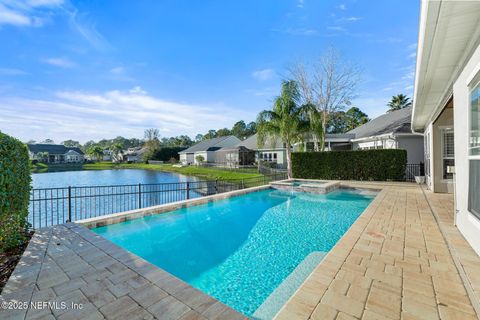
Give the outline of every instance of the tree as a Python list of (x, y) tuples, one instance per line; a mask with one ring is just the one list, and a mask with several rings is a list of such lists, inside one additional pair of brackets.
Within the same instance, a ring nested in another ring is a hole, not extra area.
[(195, 137), (195, 141), (198, 142), (203, 140), (204, 138), (205, 137), (201, 134), (197, 134)]
[(334, 113), (342, 110), (350, 104), (355, 95), (356, 88), (358, 84), (360, 72), (356, 66), (343, 62), (340, 54), (335, 48), (329, 48), (313, 65), (309, 67), (302, 63), (298, 63), (289, 68), (289, 72), (293, 79), (297, 81), (300, 90), (302, 103), (307, 104), (312, 103), (321, 114), (322, 126), (322, 131), (320, 136), (314, 135), (315, 150), (319, 150), (323, 151), (325, 146), (325, 136), (329, 117)]
[(197, 162), (197, 164), (202, 164), (205, 160), (205, 158), (201, 155), (197, 155), (195, 158)]
[(87, 150), (87, 154), (93, 157), (98, 161), (104, 160), (103, 159), (103, 149), (102, 147), (98, 145), (93, 145), (95, 146), (92, 146)]
[(245, 138), (255, 134), (257, 131), (257, 123), (253, 121), (249, 123), (248, 123), (246, 127)]
[(304, 108), (299, 106), (300, 95), (297, 83), (292, 80), (282, 82), (281, 95), (275, 98), (272, 110), (264, 110), (258, 115), (257, 122), (257, 144), (260, 146), (264, 145), (268, 139), (274, 140), (279, 139), (286, 145), (287, 167), (288, 177), (292, 179), (291, 147), (296, 143), (303, 142), (305, 135), (309, 129), (309, 124), (307, 120), (304, 116), (305, 112)]
[(54, 140), (50, 139), (46, 139), (44, 140), (40, 143), (47, 144), (54, 144)]
[(113, 154), (113, 160), (119, 161), (119, 156), (122, 152), (123, 148), (121, 144), (119, 143), (114, 143), (110, 148)]
[(36, 141), (34, 140), (30, 140), (25, 143), (29, 144), (36, 144)]
[(231, 132), (231, 134), (235, 136), (240, 139), (241, 139), (245, 138), (247, 127), (244, 121), (242, 120), (240, 120), (233, 125)]
[(67, 147), (76, 147), (80, 148), (81, 146), (81, 145), (78, 141), (72, 140), (66, 140), (61, 143), (62, 144)]
[(329, 120), (327, 127), (327, 133), (345, 133), (361, 125), (366, 123), (370, 120), (367, 115), (357, 107), (353, 107), (346, 111), (338, 111), (330, 115)]
[(223, 129), (219, 129), (216, 134), (216, 137), (222, 137), (231, 135), (231, 134), (230, 130), (226, 128), (221, 128)]
[(160, 139), (159, 141), (160, 134), (158, 129), (154, 128), (149, 128), (151, 129), (146, 129), (144, 133), (145, 143), (145, 147), (151, 151), (153, 151), (159, 148), (160, 146)]
[(210, 129), (212, 130), (209, 130), (207, 134), (203, 136), (203, 140), (211, 139), (217, 137), (217, 133), (216, 130)]
[(387, 112), (390, 112), (400, 110), (404, 108), (411, 107), (412, 105), (410, 98), (403, 94), (399, 94), (391, 97), (393, 98), (391, 100), (387, 105), (389, 108)]

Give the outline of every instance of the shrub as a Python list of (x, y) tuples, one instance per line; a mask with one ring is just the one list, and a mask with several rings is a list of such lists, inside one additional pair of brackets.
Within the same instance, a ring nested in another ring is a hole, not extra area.
[(179, 160), (179, 156), (178, 152), (179, 152), (186, 149), (183, 147), (162, 147), (159, 149), (155, 150), (155, 151), (152, 156), (151, 160), (165, 161), (166, 162), (171, 160), (171, 158), (176, 158), (174, 159)]
[(295, 178), (316, 179), (341, 180), (371, 180), (375, 181), (398, 180), (403, 180), (404, 178), (407, 160), (407, 154), (406, 150), (392, 149), (382, 149), (380, 150), (366, 150), (342, 151), (295, 153), (292, 154), (292, 163), (293, 175)]
[(30, 166), (27, 146), (18, 140), (0, 132), (0, 252), (7, 251), (20, 245), (25, 239), (25, 232), (28, 228), (27, 215), (28, 217), (28, 207), (31, 177), (30, 176)]

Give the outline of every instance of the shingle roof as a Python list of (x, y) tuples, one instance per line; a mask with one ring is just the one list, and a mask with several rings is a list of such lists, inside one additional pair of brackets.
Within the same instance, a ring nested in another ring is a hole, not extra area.
[(276, 141), (272, 141), (272, 139), (267, 139), (263, 146), (259, 148), (257, 144), (257, 134), (255, 134), (240, 142), (235, 146), (239, 147), (242, 146), (252, 150), (265, 149), (270, 149), (283, 148), (283, 144), (281, 140), (280, 139), (276, 139)]
[(348, 134), (355, 134), (355, 139), (381, 135), (388, 134), (408, 133), (412, 133), (411, 128), (411, 118), (412, 108), (410, 107), (399, 110), (387, 113), (372, 120), (367, 123), (348, 132)]
[(219, 137), (206, 140), (199, 142), (191, 147), (180, 152), (178, 153), (191, 153), (203, 151), (214, 151), (218, 150), (224, 146), (220, 145), (217, 144), (221, 144), (224, 140), (235, 136), (225, 136), (223, 137)]
[(50, 154), (64, 154), (68, 152), (70, 150), (72, 150), (82, 155), (84, 154), (79, 148), (75, 147), (65, 147), (64, 145), (50, 144), (27, 144), (28, 148), (32, 153), (47, 152)]

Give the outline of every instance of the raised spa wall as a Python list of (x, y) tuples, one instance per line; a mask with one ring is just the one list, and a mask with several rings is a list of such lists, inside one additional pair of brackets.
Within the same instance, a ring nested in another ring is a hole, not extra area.
[[(340, 187), (340, 181), (324, 181), (305, 179), (288, 179), (269, 183), (271, 187), (280, 190), (302, 192), (306, 192), (320, 194), (325, 194), (330, 192)], [(296, 182), (300, 185), (295, 185)]]

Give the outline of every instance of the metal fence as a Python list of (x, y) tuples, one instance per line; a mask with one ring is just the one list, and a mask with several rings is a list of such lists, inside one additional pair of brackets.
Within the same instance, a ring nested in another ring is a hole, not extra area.
[(287, 178), (284, 173), (277, 172), (263, 177), (231, 180), (196, 181), (172, 183), (124, 185), (96, 186), (32, 189), (30, 195), (29, 213), (28, 220), (34, 229), (60, 224), (70, 221), (75, 221), (115, 213), (200, 197), (230, 191), (267, 184), (268, 182)]
[(420, 163), (418, 164), (407, 164), (406, 166), (405, 177), (405, 181), (411, 182), (415, 182), (415, 176), (425, 176), (424, 163)]

